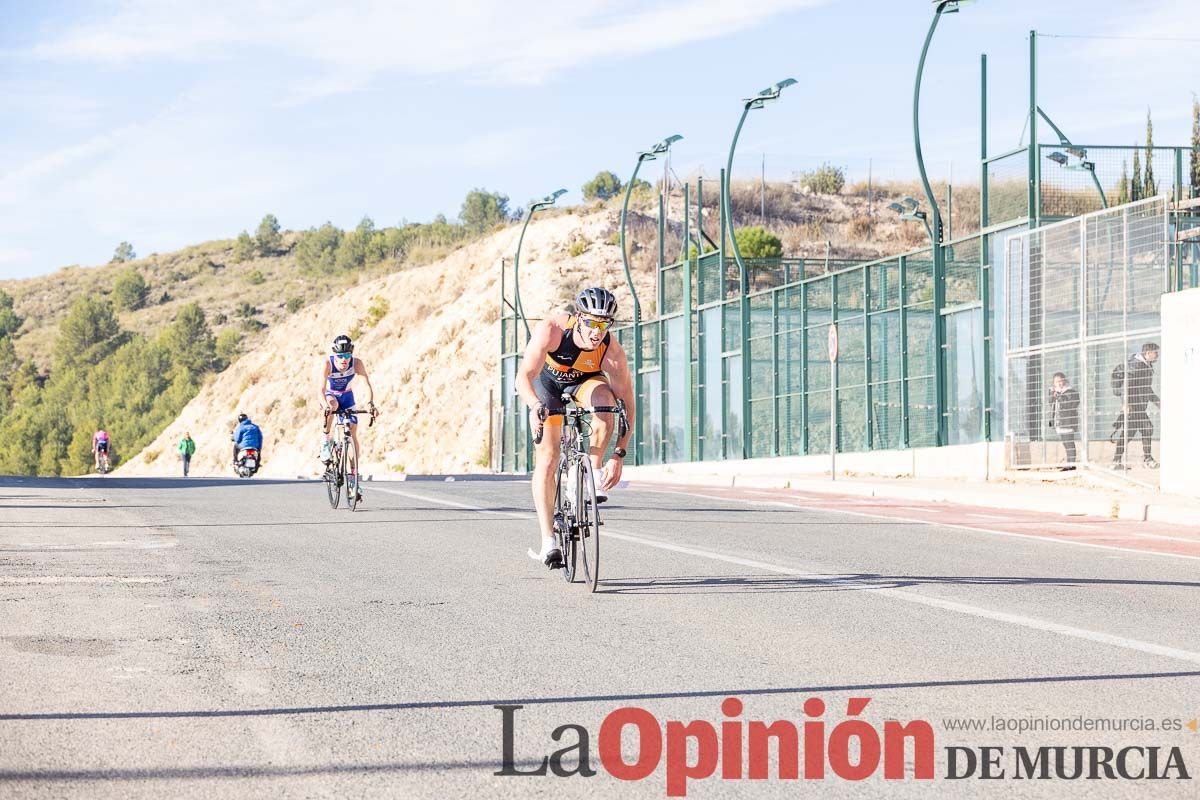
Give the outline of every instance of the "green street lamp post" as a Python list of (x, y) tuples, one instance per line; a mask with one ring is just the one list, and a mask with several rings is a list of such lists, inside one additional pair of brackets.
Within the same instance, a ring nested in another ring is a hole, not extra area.
[(519, 259), (524, 236), (534, 213), (543, 208), (553, 206), (558, 198), (566, 193), (566, 189), (560, 189), (540, 200), (531, 202), (528, 207), (514, 258), (514, 287), (515, 309), (524, 326), (526, 334), (526, 343), (531, 337), (530, 329), (524, 313), (520, 295), (519, 282)]
[(925, 170), (919, 130), (920, 92), (927, 53), (940, 18), (945, 13), (957, 13), (965, 0), (934, 0), (935, 12), (921, 51), (914, 85), (913, 106), (913, 129), (915, 153), (922, 184), (932, 219), (927, 228), (931, 242), (934, 292), (933, 305), (934, 357), (935, 391), (936, 443), (939, 447), (948, 443), (946, 412), (946, 373), (944, 352), (945, 330), (942, 314), (945, 303), (945, 255), (943, 249), (943, 222)]
[(750, 394), (751, 359), (749, 349), (749, 285), (747, 268), (737, 243), (731, 210), (730, 189), (733, 159), (739, 136), (749, 111), (763, 108), (767, 103), (777, 100), (784, 89), (797, 83), (796, 79), (788, 78), (773, 85), (753, 96), (743, 100), (743, 109), (730, 146), (724, 180), (721, 187), (722, 201), (722, 216), (727, 222), (731, 249), (739, 270), (739, 290), (741, 369), (741, 402), (742, 456), (747, 459), (751, 455)]
[[(560, 196), (566, 193), (566, 189), (560, 189), (539, 200), (531, 202), (528, 207), (514, 258), (514, 288), (515, 310), (524, 325), (526, 336), (526, 344), (530, 340), (531, 334), (527, 319), (524, 313), (519, 290), (519, 259), (525, 233), (532, 217), (536, 211), (553, 205)], [(526, 464), (532, 464), (532, 438), (530, 432), (526, 429), (524, 438), (525, 442)], [(518, 415), (519, 419), (523, 419), (525, 415)]]
[[(672, 135), (654, 145), (650, 150), (639, 153), (636, 165), (626, 189), (620, 221), (619, 237), (625, 275), (632, 300), (633, 322), (633, 375), (635, 399), (640, 405), (642, 397), (642, 332), (641, 307), (632, 276), (626, 243), (626, 222), (631, 194), (637, 180), (638, 173), (643, 162), (655, 160), (658, 156), (667, 152), (674, 143), (682, 139), (682, 135)], [(634, 455), (634, 464), (640, 464), (642, 460), (640, 446), (643, 439), (643, 414), (635, 414)], [(660, 224), (660, 238), (662, 233)]]
[[(1109, 207), (1108, 199), (1095, 172), (1095, 163), (1087, 160), (1087, 153), (1086, 149), (1075, 146), (1062, 131), (1039, 106), (1037, 110), (1038, 115), (1048, 124), (1060, 140), (1060, 147), (1066, 151), (1067, 155), (1058, 151), (1051, 153), (1047, 158), (1063, 168), (1069, 170), (1080, 170), (1089, 172), (1099, 196), (1104, 210)], [(1076, 161), (1072, 161), (1068, 154), (1075, 157)], [(1030, 146), (1036, 146), (1035, 142)]]

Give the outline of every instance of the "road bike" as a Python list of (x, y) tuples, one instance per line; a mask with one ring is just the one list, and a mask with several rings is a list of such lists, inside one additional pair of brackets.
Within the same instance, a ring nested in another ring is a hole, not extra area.
[[(566, 582), (575, 582), (581, 565), (584, 581), (589, 584), (590, 591), (595, 592), (599, 584), (600, 534), (601, 520), (596, 496), (595, 471), (589, 456), (589, 440), (591, 432), (591, 414), (610, 413), (618, 415), (618, 439), (624, 437), (629, 428), (624, 401), (618, 400), (616, 406), (579, 406), (570, 393), (563, 393), (564, 410), (546, 412), (542, 417), (563, 416), (559, 462), (556, 472), (553, 526), (556, 540), (562, 556), (561, 566)], [(544, 428), (538, 430), (535, 442), (540, 444)]]
[(111, 465), (107, 451), (104, 450), (97, 453), (98, 461), (97, 473), (101, 474), (106, 474), (111, 470)]
[(352, 408), (335, 412), (326, 411), (325, 415), (334, 414), (337, 431), (331, 443), (333, 458), (326, 466), (323, 478), (331, 507), (335, 509), (339, 506), (341, 491), (345, 487), (348, 510), (355, 511), (360, 498), (360, 488), (361, 474), (358, 453), (350, 433), (350, 416), (360, 414), (369, 415), (369, 427), (373, 425), (375, 415), (372, 410)]

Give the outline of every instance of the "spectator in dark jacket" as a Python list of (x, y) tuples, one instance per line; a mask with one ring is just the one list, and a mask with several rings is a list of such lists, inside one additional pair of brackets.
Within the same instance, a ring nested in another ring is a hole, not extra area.
[(1069, 383), (1064, 373), (1058, 372), (1053, 375), (1053, 385), (1049, 393), (1048, 426), (1058, 433), (1063, 444), (1067, 459), (1067, 466), (1063, 467), (1064, 471), (1074, 470), (1076, 459), (1076, 441), (1078, 437), (1080, 395)]
[(1142, 346), (1141, 351), (1131, 356), (1125, 364), (1122, 415), (1124, 424), (1119, 426), (1113, 469), (1123, 469), (1123, 458), (1127, 442), (1140, 434), (1142, 441), (1143, 460), (1147, 467), (1156, 468), (1159, 463), (1152, 457), (1152, 446), (1153, 424), (1147, 413), (1148, 404), (1153, 403), (1161, 407), (1160, 399), (1153, 389), (1154, 365), (1159, 357), (1159, 345), (1149, 342)]

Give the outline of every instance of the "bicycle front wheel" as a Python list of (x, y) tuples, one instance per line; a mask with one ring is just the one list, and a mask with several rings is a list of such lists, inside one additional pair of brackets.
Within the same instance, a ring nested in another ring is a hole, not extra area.
[(563, 577), (569, 583), (575, 581), (576, 569), (576, 549), (573, 530), (572, 512), (566, 501), (568, 488), (567, 473), (566, 469), (559, 469), (557, 473), (557, 487), (555, 497), (554, 527), (555, 536), (559, 545), (562, 561)]
[(345, 463), (346, 485), (346, 496), (348, 509), (353, 512), (356, 508), (359, 501), (359, 483), (361, 479), (358, 455), (357, 449), (352, 439), (348, 439), (346, 443), (346, 458)]
[(589, 584), (590, 591), (595, 592), (599, 584), (600, 538), (600, 523), (595, 484), (595, 474), (590, 459), (585, 456), (580, 459), (578, 492), (577, 497), (578, 546), (582, 554), (582, 563), (585, 581)]
[(333, 460), (325, 467), (324, 479), (331, 508), (336, 509), (339, 503), (341, 488), (340, 474), (339, 470), (341, 458), (340, 447), (334, 445), (333, 456)]

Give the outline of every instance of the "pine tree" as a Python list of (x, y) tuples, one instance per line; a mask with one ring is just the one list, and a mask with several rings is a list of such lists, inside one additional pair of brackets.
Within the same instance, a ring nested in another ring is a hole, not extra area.
[(1158, 188), (1155, 181), (1153, 170), (1153, 127), (1149, 107), (1147, 111), (1146, 132), (1146, 153), (1145, 176), (1143, 186), (1143, 197), (1152, 197), (1158, 195)]
[(1193, 196), (1200, 196), (1200, 100), (1194, 96), (1193, 107), (1191, 170), (1191, 182)]
[(1130, 182), (1128, 170), (1128, 162), (1123, 160), (1121, 176), (1118, 185), (1116, 204), (1121, 205), (1130, 202)]
[(1142, 173), (1140, 155), (1140, 150), (1135, 144), (1133, 158), (1133, 172), (1130, 191), (1130, 202), (1142, 199), (1143, 193)]
[(257, 229), (255, 237), (255, 244), (259, 254), (265, 256), (272, 255), (280, 249), (282, 242), (281, 229), (277, 218), (272, 214), (266, 214)]

